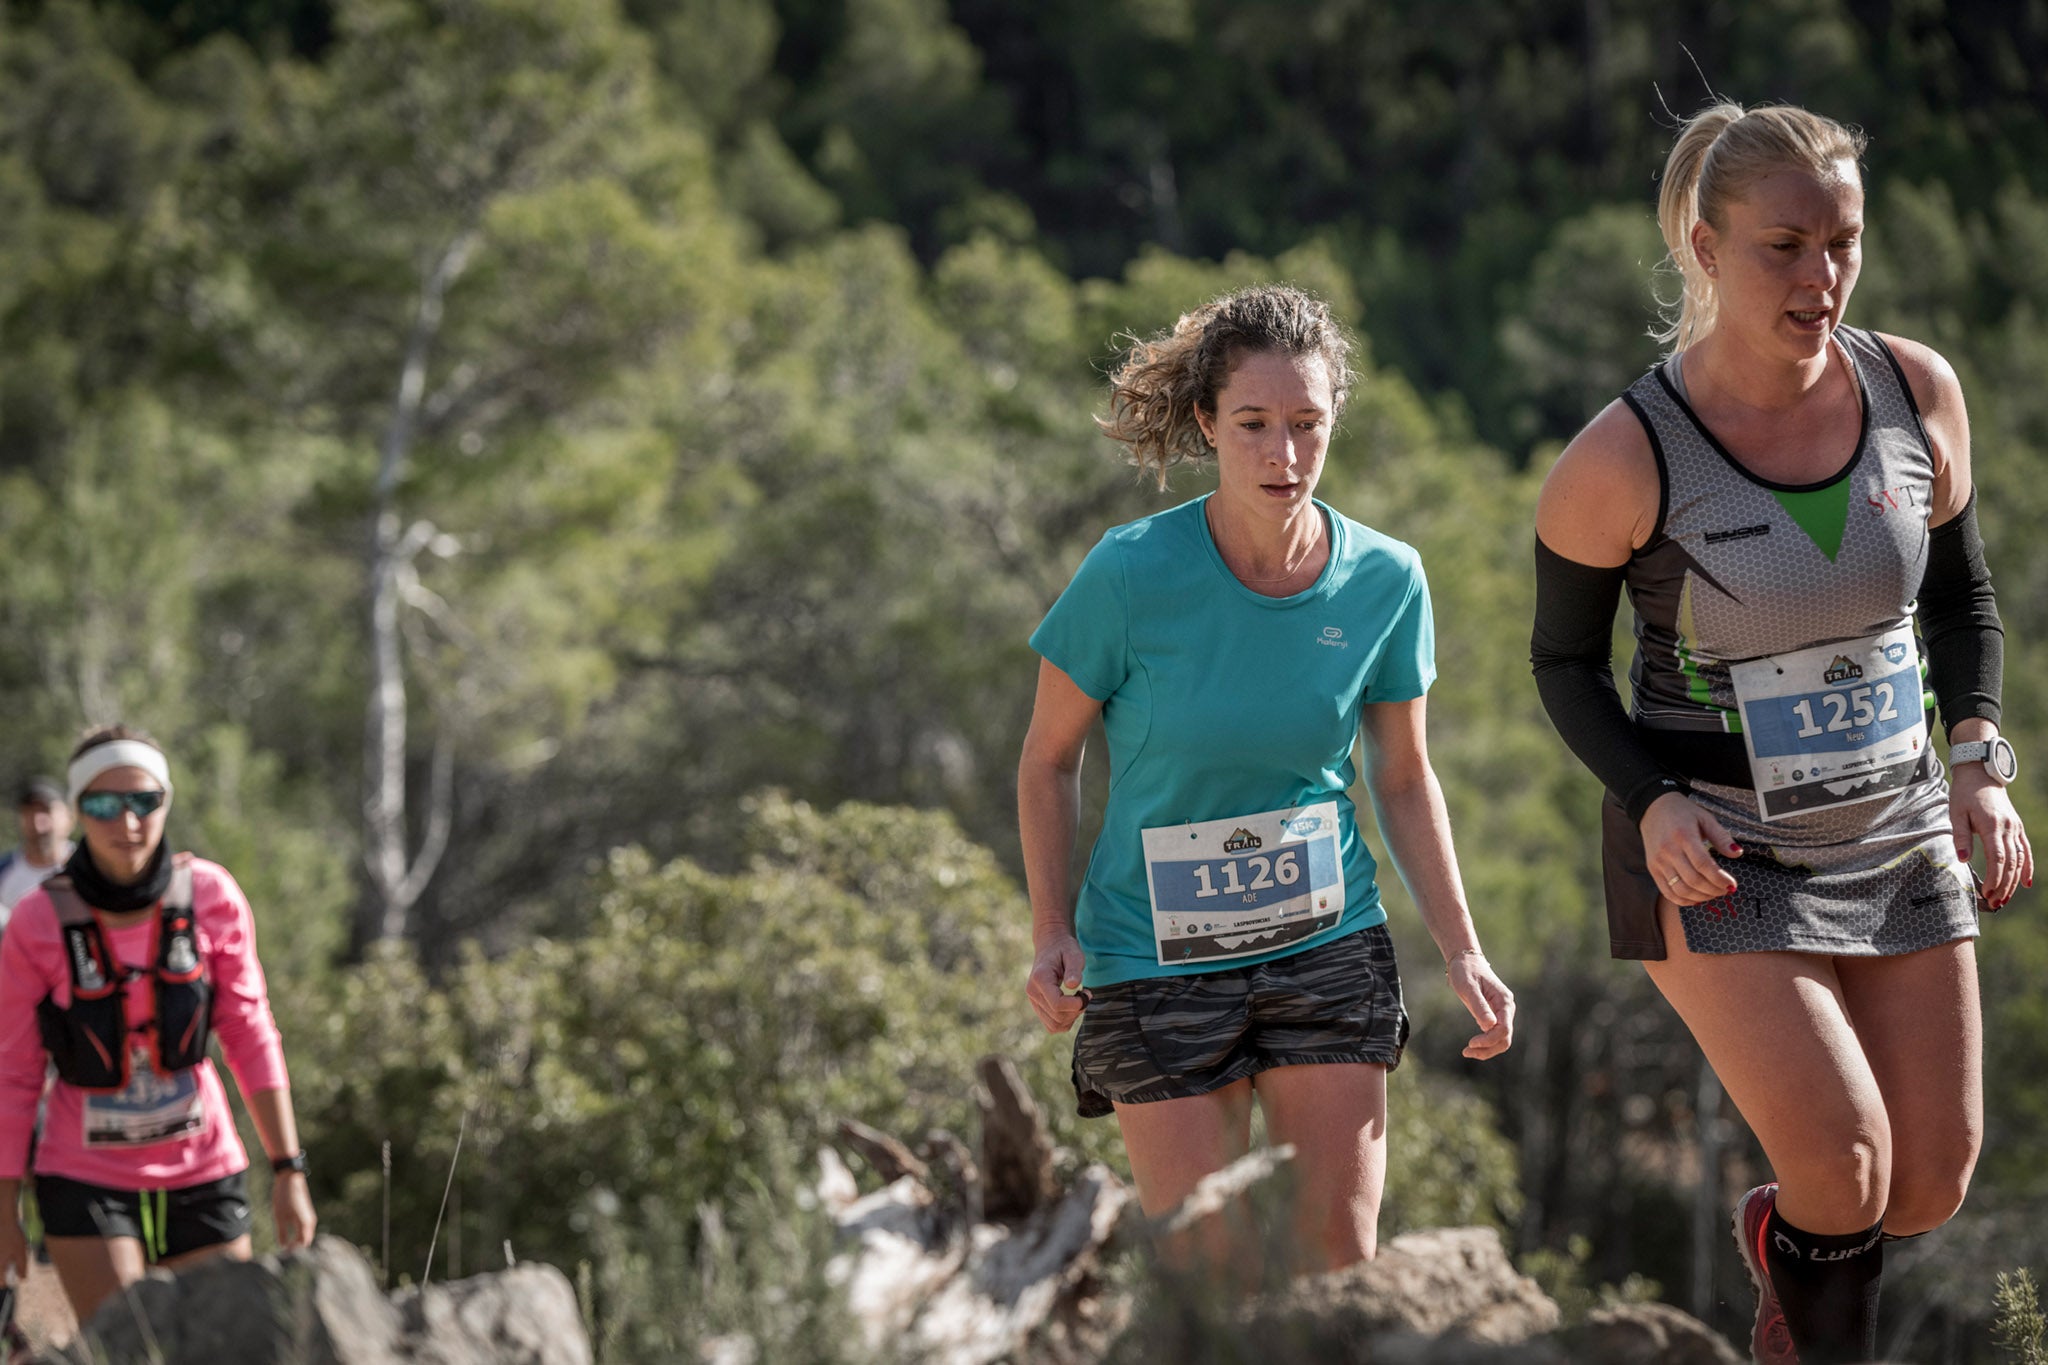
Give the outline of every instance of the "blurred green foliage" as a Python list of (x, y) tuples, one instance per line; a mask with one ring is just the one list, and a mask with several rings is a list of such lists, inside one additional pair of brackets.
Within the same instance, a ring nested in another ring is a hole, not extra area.
[[(1691, 1283), (1685, 1228), (1698, 1056), (1638, 970), (1607, 962), (1594, 853), (1597, 788), (1556, 743), (1527, 678), (1529, 514), (1557, 446), (1652, 356), (1655, 179), (1672, 123), (1707, 95), (1802, 101), (1870, 130), (1868, 262), (1853, 316), (1942, 348), (1969, 393), (1984, 523), (2008, 628), (2006, 727), (2026, 754), (2048, 752), (2048, 315), (2048, 8), (1983, 0), (1543, 3), (893, 0), (0, 0), (0, 773), (56, 767), (80, 725), (121, 715), (161, 735), (181, 773), (173, 837), (227, 863), (250, 891), (332, 1223), (378, 1248), (379, 1144), (395, 1144), (393, 1273), (418, 1275), (458, 1131), (465, 1136), (447, 1252), (471, 1268), (515, 1252), (589, 1266), (615, 1358), (638, 1358), (767, 1296), (738, 1232), (809, 1267), (809, 1231), (773, 1221), (841, 1113), (907, 1132), (967, 1124), (965, 1076), (982, 1050), (1011, 1052), (1059, 1116), (1066, 1054), (1025, 1012), (1011, 776), (1035, 666), (1024, 639), (1100, 531), (1202, 489), (1195, 473), (1161, 496), (1106, 456), (1089, 420), (1119, 341), (1241, 282), (1286, 278), (1320, 290), (1361, 333), (1365, 355), (1322, 494), (1422, 550), (1439, 619), (1433, 741), (1485, 942), (1523, 1003), (1516, 1050), (1484, 1068), (1457, 1057), (1467, 1025), (1398, 886), (1388, 887), (1418, 1027), (1411, 1065), (1394, 1078), (1388, 1228), (1490, 1220), (1582, 1282)], [(405, 646), (417, 786), (438, 738), (455, 749), (453, 838), (402, 950), (361, 954), (366, 521), (394, 404), (414, 381), (422, 403), (394, 501), (432, 529), (407, 592)], [(1987, 1139), (1977, 1195), (1945, 1245), (1977, 1267), (2038, 1262), (2048, 1139), (2048, 937), (2024, 900), (1986, 926)], [(1984, 1279), (1903, 1254), (1887, 1291), (1927, 1333), (1985, 1329)], [(404, 367), (429, 272), (464, 249), (417, 375)], [(1113, 1126), (1057, 1118), (1077, 1157), (1114, 1155)], [(830, 1323), (769, 1312), (762, 1340), (823, 1340)], [(2039, 824), (2044, 768), (2027, 763), (2015, 795)]]
[[(420, 1276), (452, 1165), (455, 1178), (437, 1278), (496, 1264), (505, 1242), (520, 1256), (594, 1267), (601, 1333), (626, 1333), (619, 1360), (679, 1350), (709, 1327), (732, 1328), (737, 1302), (665, 1302), (658, 1286), (747, 1273), (734, 1228), (807, 1247), (800, 1217), (777, 1230), (762, 1212), (805, 1208), (816, 1152), (846, 1117), (916, 1140), (933, 1126), (973, 1139), (978, 1130), (971, 1078), (982, 1055), (1018, 1058), (1072, 1169), (1091, 1159), (1123, 1166), (1112, 1122), (1074, 1118), (1063, 1054), (1015, 1002), (1030, 956), (1028, 911), (1016, 886), (946, 815), (847, 803), (827, 815), (774, 792), (742, 802), (743, 871), (721, 875), (687, 859), (659, 866), (638, 848), (616, 852), (588, 898), (588, 917), (573, 937), (535, 940), (492, 960), (474, 954), (433, 982), (400, 950), (339, 975), (327, 989), (276, 1002), (292, 1042), (295, 1101), (323, 1156), (315, 1187), (326, 1227), (382, 1254), (382, 1144), (392, 1143), (392, 1239), (387, 1271)], [(1390, 1229), (1500, 1221), (1516, 1212), (1515, 1161), (1484, 1103), (1437, 1079), (1402, 1075), (1390, 1119)], [(816, 1250), (793, 1254), (793, 1267), (817, 1268)], [(802, 1274), (773, 1281), (788, 1293)]]

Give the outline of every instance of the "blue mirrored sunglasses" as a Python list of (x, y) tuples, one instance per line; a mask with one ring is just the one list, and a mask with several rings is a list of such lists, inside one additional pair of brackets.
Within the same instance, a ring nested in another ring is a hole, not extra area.
[(87, 817), (101, 822), (119, 819), (123, 810), (132, 811), (139, 819), (145, 819), (161, 807), (165, 799), (165, 793), (159, 789), (127, 792), (90, 791), (82, 794), (78, 801), (78, 810)]

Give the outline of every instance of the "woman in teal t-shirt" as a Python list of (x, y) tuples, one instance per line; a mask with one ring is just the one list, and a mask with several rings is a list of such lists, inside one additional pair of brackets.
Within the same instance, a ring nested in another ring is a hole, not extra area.
[[(1428, 588), (1415, 551), (1314, 501), (1329, 434), (1349, 388), (1348, 343), (1322, 303), (1292, 288), (1249, 288), (1188, 313), (1169, 333), (1138, 345), (1114, 379), (1108, 433), (1160, 479), (1182, 461), (1216, 460), (1217, 492), (1106, 533), (1031, 639), (1043, 662), (1019, 775), (1020, 825), (1038, 950), (1026, 993), (1048, 1030), (1065, 1031), (1079, 1018), (1073, 1077), (1082, 1115), (1117, 1114), (1144, 1209), (1156, 1215), (1247, 1150), (1255, 1096), (1273, 1142), (1294, 1144), (1299, 1175), (1293, 1236), (1298, 1269), (1330, 1269), (1372, 1256), (1384, 1168), (1386, 1073), (1398, 1064), (1409, 1028), (1371, 858), (1350, 800), (1353, 739), (1364, 730), (1365, 776), (1387, 844), (1446, 961), (1450, 982), (1481, 1028), (1465, 1055), (1491, 1058), (1511, 1044), (1514, 1001), (1481, 954), (1459, 881), (1442, 794), (1427, 760), (1423, 699), (1435, 672)], [(1077, 895), (1069, 885), (1084, 739), (1099, 715), (1108, 738), (1112, 778), (1103, 827)], [(1174, 1253), (1245, 1276), (1257, 1245), (1228, 1218), (1213, 1218)]]

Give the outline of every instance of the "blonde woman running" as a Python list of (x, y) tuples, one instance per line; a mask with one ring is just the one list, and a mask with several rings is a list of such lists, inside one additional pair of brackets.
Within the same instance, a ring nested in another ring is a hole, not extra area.
[[(1968, 424), (1955, 372), (1927, 346), (1844, 323), (1863, 255), (1862, 138), (1830, 120), (1790, 106), (1747, 110), (1723, 101), (1686, 123), (1666, 164), (1659, 218), (1685, 291), (1669, 354), (1569, 445), (1548, 478), (1538, 507), (1536, 669), (1544, 704), (1563, 737), (1605, 785), (1604, 859), (1612, 954), (1640, 960), (1688, 1026), (1767, 1153), (1777, 1180), (1746, 1193), (1735, 1212), (1737, 1246), (1759, 1294), (1751, 1348), (1760, 1361), (1861, 1361), (1874, 1355), (1883, 1240), (1938, 1228), (1962, 1203), (1981, 1136), (1981, 1041), (1974, 948), (1980, 903), (1996, 910), (2032, 879), (2032, 851), (2005, 789), (2017, 765), (1998, 728), (2003, 641), (1975, 517)], [(1613, 613), (1625, 585), (1636, 615), (1632, 716), (1615, 699), (1608, 658)], [(1947, 777), (1932, 740), (1934, 703), (1947, 733)], [(1986, 872), (1980, 888), (1967, 861), (1981, 844)]]

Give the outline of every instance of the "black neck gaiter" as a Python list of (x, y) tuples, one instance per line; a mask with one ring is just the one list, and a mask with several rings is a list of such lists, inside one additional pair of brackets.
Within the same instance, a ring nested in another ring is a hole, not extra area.
[(82, 838), (64, 869), (80, 897), (89, 905), (109, 913), (126, 913), (147, 908), (157, 903), (168, 890), (172, 871), (168, 839), (161, 841), (138, 881), (129, 885), (119, 884), (106, 877), (92, 859), (87, 842)]

